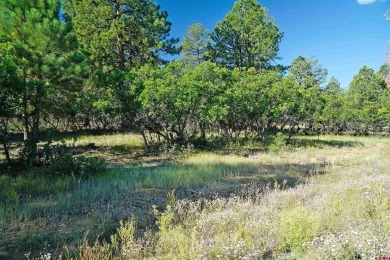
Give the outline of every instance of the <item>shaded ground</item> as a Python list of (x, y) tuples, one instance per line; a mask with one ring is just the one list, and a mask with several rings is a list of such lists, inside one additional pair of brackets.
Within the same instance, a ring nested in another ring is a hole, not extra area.
[[(288, 187), (303, 181), (307, 175), (323, 172), (323, 167), (317, 164), (307, 165), (296, 165), (292, 164), (278, 165), (265, 165), (247, 168), (246, 171), (240, 171), (242, 164), (234, 167), (218, 164), (217, 167), (227, 167), (231, 172), (227, 175), (203, 185), (195, 185), (148, 188), (138, 188), (134, 190), (119, 191), (116, 198), (98, 198), (93, 203), (73, 205), (63, 212), (51, 213), (58, 203), (58, 199), (47, 197), (42, 201), (38, 198), (33, 199), (25, 205), (31, 213), (29, 217), (14, 225), (1, 228), (0, 249), (2, 259), (22, 258), (25, 253), (31, 252), (34, 257), (40, 252), (48, 251), (54, 254), (59, 253), (63, 244), (77, 244), (88, 232), (88, 237), (93, 240), (98, 236), (102, 238), (107, 237), (118, 227), (120, 219), (127, 219), (135, 216), (137, 220), (139, 233), (154, 225), (155, 220), (152, 210), (153, 204), (163, 210), (166, 204), (166, 194), (174, 188), (177, 199), (191, 199), (208, 198), (218, 196), (227, 197), (233, 193), (237, 194), (243, 185), (249, 184), (256, 185), (265, 185), (277, 182)], [(154, 171), (158, 172), (160, 166), (156, 166)]]
[[(15, 215), (7, 211), (4, 215), (6, 220), (5, 225), (0, 226), (0, 259), (19, 259), (29, 252), (35, 257), (41, 252), (60, 253), (64, 244), (76, 244), (86, 236), (91, 242), (98, 236), (102, 239), (109, 237), (119, 225), (119, 220), (137, 217), (138, 232), (143, 232), (148, 226), (153, 228), (155, 220), (152, 211), (153, 204), (162, 210), (167, 203), (166, 195), (174, 189), (177, 199), (195, 199), (219, 196), (227, 197), (233, 193), (237, 194), (242, 189), (249, 186), (283, 185), (288, 188), (303, 182), (310, 176), (325, 173), (327, 168), (355, 164), (370, 155), (382, 152), (386, 146), (371, 146), (356, 140), (302, 140), (299, 145), (304, 147), (297, 150), (283, 151), (277, 154), (270, 154), (247, 148), (241, 150), (245, 152), (242, 156), (202, 155), (194, 155), (189, 158), (171, 159), (169, 155), (142, 157), (126, 145), (101, 146), (97, 144), (93, 147), (83, 144), (77, 146), (83, 154), (96, 154), (104, 157), (112, 163), (115, 171), (101, 178), (87, 183), (88, 187), (82, 185), (59, 196), (52, 195), (32, 198), (22, 205), (10, 208), (16, 210)], [(192, 171), (198, 174), (204, 172), (204, 180), (179, 177), (190, 175)], [(19, 210), (29, 212), (18, 220), (14, 219)], [(178, 179), (167, 174), (171, 170), (177, 172)], [(69, 197), (66, 206), (58, 205), (65, 201), (63, 197)], [(165, 177), (160, 179), (159, 173)], [(217, 171), (218, 175), (211, 175)], [(132, 177), (136, 173), (136, 179)]]

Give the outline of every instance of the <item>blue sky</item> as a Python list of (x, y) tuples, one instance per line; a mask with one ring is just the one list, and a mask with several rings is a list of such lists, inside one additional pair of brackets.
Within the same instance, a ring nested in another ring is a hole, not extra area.
[[(322, 66), (328, 69), (329, 77), (334, 76), (340, 81), (343, 88), (347, 88), (353, 77), (361, 67), (365, 65), (377, 71), (384, 61), (385, 52), (390, 52), (390, 21), (385, 20), (384, 15), (390, 7), (390, 1), (378, 0), (304, 0), (297, 1), (289, 0), (259, 0), (260, 4), (268, 9), (271, 16), (275, 18), (277, 25), (284, 34), (280, 47), (279, 55), (283, 58), (277, 62), (288, 66), (297, 55), (312, 56), (319, 61)], [(187, 27), (192, 24), (199, 22), (212, 31), (217, 22), (222, 19), (232, 8), (235, 0), (156, 0), (163, 10), (169, 11), (169, 20), (173, 23), (171, 32), (172, 36), (181, 38), (185, 35)]]

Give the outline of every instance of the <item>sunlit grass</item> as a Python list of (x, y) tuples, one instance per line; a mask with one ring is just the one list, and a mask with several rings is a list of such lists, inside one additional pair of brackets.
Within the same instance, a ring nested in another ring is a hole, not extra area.
[[(188, 187), (199, 192), (222, 193), (226, 195), (238, 190), (241, 184), (263, 185), (287, 182), (287, 187), (292, 187), (306, 181), (308, 176), (327, 173), (315, 178), (316, 183), (290, 190), (275, 192), (269, 203), (279, 205), (274, 214), (266, 211), (263, 204), (255, 206), (269, 218), (280, 218), (281, 226), (294, 227), (301, 224), (302, 218), (290, 221), (291, 216), (306, 216), (306, 229), (310, 230), (322, 213), (311, 206), (307, 208), (306, 203), (323, 203), (318, 207), (335, 208), (337, 200), (332, 194), (352, 194), (354, 199), (361, 199), (355, 193), (356, 183), (369, 182), (371, 177), (376, 184), (388, 175), (386, 163), (390, 158), (390, 139), (370, 137), (321, 136), (319, 137), (299, 137), (297, 141), (302, 140), (307, 142), (286, 147), (277, 152), (262, 152), (234, 155), (198, 151), (194, 154), (178, 157), (179, 161), (161, 162), (153, 164), (120, 166), (112, 165), (107, 173), (91, 179), (80, 181), (69, 178), (47, 179), (37, 176), (25, 182), (15, 179), (9, 190), (10, 201), (0, 201), (0, 229), (15, 230), (27, 224), (38, 221), (48, 232), (51, 243), (64, 244), (72, 234), (74, 222), (85, 223), (79, 227), (85, 231), (100, 222), (99, 227), (94, 231), (102, 232), (105, 228), (115, 226), (118, 222), (118, 217), (126, 218), (134, 214), (134, 203), (143, 203), (144, 198), (165, 198), (167, 192), (182, 187)], [(117, 146), (141, 147), (143, 141), (132, 135), (117, 135), (119, 136), (83, 137), (77, 139), (75, 145), (81, 147), (93, 142), (96, 146), (111, 148)], [(320, 230), (332, 227), (334, 231), (338, 223), (346, 223), (345, 219), (334, 218), (319, 226), (313, 226), (313, 231), (304, 234), (301, 242), (291, 242), (297, 254), (303, 250), (297, 244), (315, 238)], [(237, 236), (227, 240), (223, 229), (229, 228), (217, 222), (211, 222), (220, 233), (211, 239), (218, 241), (218, 248), (236, 243), (246, 243), (254, 237), (245, 235), (244, 242)], [(187, 230), (181, 230), (175, 227), (175, 234), (167, 233), (168, 237), (185, 238), (192, 242), (185, 247), (195, 254), (192, 245), (200, 241), (202, 232), (193, 236), (200, 240), (194, 242)], [(56, 223), (67, 223), (67, 235), (61, 239), (47, 224), (49, 220)], [(235, 206), (246, 208), (245, 203), (236, 205), (234, 199), (222, 203), (231, 204), (234, 210), (241, 214)], [(228, 212), (216, 212), (223, 206), (217, 206), (212, 210), (216, 220)], [(292, 245), (279, 244), (275, 250), (280, 253)], [(282, 241), (295, 241), (296, 234), (285, 235)], [(270, 236), (277, 236), (277, 231), (262, 230)], [(185, 226), (197, 227), (198, 222), (185, 222)], [(255, 230), (256, 225), (263, 225), (261, 218), (250, 227)], [(246, 217), (240, 216), (236, 223), (243, 223)], [(288, 211), (291, 205), (298, 205), (295, 211)], [(249, 232), (246, 227), (240, 231), (243, 235)], [(207, 218), (209, 213), (201, 211), (202, 217)], [(142, 209), (144, 213), (151, 210), (151, 204), (148, 208)], [(354, 209), (353, 203), (348, 206), (351, 213)], [(260, 217), (251, 211), (245, 213)], [(346, 190), (344, 185), (351, 185), (350, 189)], [(336, 212), (325, 212), (331, 216)], [(287, 211), (281, 212), (281, 207)], [(289, 232), (295, 232), (293, 227)], [(163, 254), (162, 258), (170, 256)], [(23, 195), (18, 194), (22, 190)]]
[(87, 136), (88, 135), (83, 135), (76, 138), (70, 138), (66, 139), (66, 143), (70, 145), (75, 144), (73, 145), (80, 146), (85, 146), (92, 143), (97, 146), (106, 147), (113, 147), (120, 146), (132, 148), (143, 147), (143, 142), (141, 136), (136, 134), (117, 134), (113, 135), (101, 135), (97, 136), (93, 135)]
[[(339, 138), (343, 141), (357, 141), (359, 145), (336, 147), (322, 147), (296, 148), (276, 154), (259, 154), (251, 158), (240, 158), (232, 156), (216, 156), (209, 154), (197, 155), (186, 160), (196, 165), (211, 165), (222, 162), (232, 166), (251, 161), (272, 163), (276, 165), (282, 163), (278, 157), (289, 163), (309, 163), (313, 160), (327, 161), (326, 174), (313, 177), (306, 183), (287, 189), (259, 189), (255, 186), (247, 188), (240, 196), (196, 201), (180, 200), (162, 213), (157, 213), (159, 232), (153, 235), (149, 234), (142, 238), (135, 238), (131, 226), (122, 225), (117, 234), (118, 243), (90, 246), (84, 243), (80, 248), (80, 255), (86, 258), (97, 257), (103, 258), (114, 252), (114, 259), (261, 259), (265, 258), (280, 259), (368, 259), (387, 255), (390, 250), (390, 197), (388, 193), (390, 186), (389, 153), (390, 143), (388, 139), (374, 138), (357, 138)], [(335, 140), (326, 136), (323, 140)]]

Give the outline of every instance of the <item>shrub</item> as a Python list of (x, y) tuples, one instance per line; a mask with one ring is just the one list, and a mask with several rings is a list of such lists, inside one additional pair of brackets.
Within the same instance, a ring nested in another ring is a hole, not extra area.
[(87, 179), (95, 175), (105, 173), (107, 168), (107, 164), (105, 160), (97, 157), (93, 157), (75, 156), (75, 153), (72, 147), (69, 147), (64, 144), (52, 145), (46, 144), (40, 152), (39, 155), (39, 160), (40, 164), (44, 166), (43, 172), (47, 175), (52, 177), (57, 176), (71, 176), (77, 179)]
[(282, 132), (278, 132), (274, 138), (273, 139), (271, 143), (268, 147), (269, 151), (274, 152), (278, 152), (284, 148), (287, 144), (286, 138), (287, 138)]
[(94, 176), (97, 176), (106, 172), (107, 170), (107, 163), (104, 159), (97, 157), (85, 157), (81, 156), (76, 158), (78, 162), (81, 166), (81, 171), (79, 176), (84, 179), (88, 179)]

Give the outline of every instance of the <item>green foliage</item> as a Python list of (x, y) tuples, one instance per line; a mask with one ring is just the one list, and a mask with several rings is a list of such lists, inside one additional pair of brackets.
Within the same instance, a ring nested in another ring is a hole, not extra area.
[[(189, 27), (182, 44), (182, 59), (166, 64), (161, 53), (177, 54), (176, 40), (168, 37), (171, 26), (166, 13), (150, 0), (69, 0), (65, 1), (47, 0), (5, 0), (0, 3), (0, 117), (0, 138), (7, 161), (13, 163), (10, 135), (23, 132), (23, 148), (20, 154), (25, 165), (39, 164), (43, 155), (38, 153), (38, 142), (44, 140), (50, 142), (52, 138), (45, 138), (42, 127), (60, 130), (103, 129), (140, 131), (148, 151), (155, 147), (166, 147), (170, 151), (180, 150), (190, 143), (206, 146), (208, 140), (236, 141), (241, 138), (266, 139), (268, 135), (279, 132), (291, 136), (298, 133), (311, 134), (325, 132), (342, 133), (347, 131), (361, 133), (386, 133), (390, 118), (390, 100), (383, 82), (390, 68), (384, 64), (377, 74), (366, 68), (358, 74), (345, 94), (338, 81), (333, 78), (325, 85), (327, 70), (311, 57), (298, 56), (289, 67), (288, 74), (284, 75), (285, 68), (274, 64), (282, 35), (268, 11), (255, 0), (239, 0), (211, 34), (199, 23)], [(62, 6), (65, 13), (60, 12)]]
[(17, 100), (21, 92), (20, 84), (21, 84), (20, 80), (18, 77), (18, 66), (16, 56), (14, 43), (12, 41), (9, 37), (0, 34), (0, 117), (10, 117), (14, 116), (17, 106)]
[(320, 121), (325, 101), (320, 87), (325, 82), (327, 75), (327, 70), (323, 68), (317, 61), (311, 57), (307, 58), (300, 56), (298, 56), (293, 62), (289, 68), (289, 77), (293, 78), (298, 86), (299, 99), (297, 118), (298, 119), (295, 123), (304, 123), (310, 132), (314, 132), (314, 123)]
[(319, 87), (325, 82), (327, 75), (327, 70), (320, 65), (319, 66), (318, 60), (313, 59), (312, 57), (307, 58), (301, 57), (303, 56), (298, 56), (292, 63), (288, 70), (290, 74), (294, 77), (298, 85), (304, 87), (304, 88)]
[(213, 32), (211, 37), (213, 44), (210, 49), (210, 57), (217, 63), (230, 68), (249, 68), (253, 67), (257, 69), (268, 67), (272, 61), (276, 58), (279, 48), (279, 44), (283, 34), (279, 32), (279, 30), (272, 18), (268, 15), (267, 10), (263, 7), (255, 0), (239, 0), (234, 5), (232, 11), (228, 13), (222, 21), (218, 22)]
[(194, 70), (186, 71), (183, 63), (179, 62), (173, 62), (161, 69), (145, 68), (142, 76), (144, 88), (140, 96), (140, 100), (147, 116), (144, 123), (149, 130), (156, 133), (165, 139), (169, 144), (173, 142), (182, 142), (188, 140), (191, 136), (195, 137), (198, 131), (205, 131), (204, 125), (194, 126), (194, 124), (205, 122), (213, 122), (223, 118), (226, 113), (226, 106), (224, 94), (228, 83), (229, 71), (225, 69), (221, 68), (210, 62), (205, 62), (201, 64)]
[(163, 61), (159, 56), (160, 51), (170, 54), (176, 54), (177, 50), (174, 46), (178, 39), (168, 38), (170, 30), (171, 24), (167, 19), (168, 13), (165, 11), (159, 11), (160, 7), (151, 0), (117, 0), (113, 1), (99, 0), (67, 0), (65, 3), (65, 9), (68, 14), (75, 14), (72, 20), (75, 26), (75, 32), (84, 49), (89, 55), (90, 60), (100, 69), (104, 72), (111, 71), (116, 68), (122, 71), (124, 71), (150, 63), (159, 63)]
[(82, 168), (81, 177), (87, 179), (93, 178), (97, 176), (103, 175), (106, 173), (107, 169), (107, 163), (104, 159), (97, 157), (79, 157), (78, 160), (80, 163)]
[(193, 67), (200, 64), (201, 62), (205, 61), (208, 55), (208, 47), (211, 41), (210, 37), (210, 33), (201, 23), (196, 23), (187, 28), (187, 34), (183, 37), (183, 42), (181, 46), (182, 49), (181, 52), (183, 62)]
[(341, 130), (341, 126), (343, 122), (342, 114), (343, 114), (345, 107), (345, 103), (344, 105), (345, 100), (344, 93), (340, 86), (340, 84), (333, 76), (325, 87), (323, 95), (324, 101), (324, 106), (320, 116), (319, 121), (323, 122), (326, 126), (326, 131), (335, 133), (339, 133)]
[(107, 168), (107, 163), (102, 158), (94, 157), (74, 156), (75, 152), (72, 147), (69, 147), (64, 144), (59, 144), (53, 145), (45, 144), (43, 148), (37, 151), (37, 157), (36, 161), (40, 168), (38, 168), (37, 173), (45, 175), (53, 178), (70, 176), (76, 179), (88, 179), (105, 173)]
[(186, 72), (183, 78), (183, 88), (188, 89), (191, 99), (188, 104), (192, 106), (191, 110), (193, 111), (195, 117), (199, 118), (201, 122), (210, 122), (212, 123), (222, 119), (228, 114), (228, 108), (226, 96), (226, 91), (231, 87), (234, 82), (234, 78), (232, 76), (230, 71), (224, 68), (218, 67), (215, 63), (209, 62), (204, 62), (194, 70)]
[(278, 152), (286, 147), (287, 143), (287, 138), (283, 133), (279, 132), (278, 132), (273, 139), (271, 143), (268, 147), (269, 151), (274, 152)]
[(324, 91), (330, 94), (332, 94), (337, 97), (337, 96), (342, 94), (343, 92), (343, 90), (340, 85), (340, 82), (332, 76), (330, 80), (327, 84), (324, 89)]
[(15, 46), (11, 39), (0, 32), (0, 119), (0, 142), (3, 146), (5, 155), (8, 162), (11, 162), (11, 160), (8, 149), (9, 121), (17, 115), (19, 99), (20, 99), (22, 91), (20, 78), (18, 76), (18, 61), (16, 57), (16, 53)]
[[(72, 26), (67, 18), (60, 21), (59, 17), (60, 7), (60, 1), (54, 0), (31, 1), (19, 0), (6, 0), (0, 2), (0, 34), (10, 36), (12, 40), (13, 63), (18, 67), (15, 74), (15, 65), (12, 74), (12, 81), (17, 83), (20, 90), (14, 93), (18, 95), (13, 104), (17, 109), (17, 115), (23, 126), (24, 140), (24, 147), (22, 155), (25, 164), (29, 165), (34, 163), (39, 136), (40, 124), (42, 115), (55, 114), (59, 116), (71, 102), (73, 93), (78, 89), (81, 76), (85, 69), (84, 56), (77, 52), (78, 45), (76, 39), (72, 33)], [(8, 87), (15, 88), (7, 83)]]
[(301, 101), (302, 97), (302, 92), (299, 88), (295, 81), (292, 77), (284, 77), (280, 82), (276, 82), (270, 92), (270, 96), (272, 97), (272, 104), (270, 111), (270, 116), (272, 120), (276, 122), (281, 126), (282, 132), (289, 123), (293, 127), (299, 119), (299, 108), (302, 103)]
[(344, 113), (345, 119), (354, 122), (375, 124), (381, 122), (381, 117), (388, 109), (389, 92), (383, 79), (378, 76), (373, 70), (366, 67), (362, 67), (357, 75), (355, 75), (346, 94), (347, 104)]
[[(119, 117), (127, 128), (136, 129), (141, 128), (136, 119), (140, 109), (140, 104), (138, 100), (139, 93), (137, 87), (134, 83), (134, 74), (131, 70), (147, 64), (157, 65), (167, 62), (161, 58), (162, 54), (177, 54), (179, 50), (175, 45), (179, 39), (168, 38), (171, 24), (167, 19), (168, 15), (167, 11), (160, 11), (160, 6), (150, 0), (119, 0), (111, 1), (101, 0), (97, 1), (87, 0), (68, 0), (64, 2), (66, 14), (72, 14), (72, 22), (75, 34), (80, 42), (82, 50), (86, 53), (89, 62), (93, 68), (90, 74), (90, 78), (85, 86), (83, 94), (79, 96), (77, 104), (72, 111), (75, 118), (79, 115), (85, 119), (85, 126), (92, 127), (89, 123), (91, 118), (97, 118), (101, 123), (103, 128), (119, 127), (113, 124)], [(85, 93), (89, 99), (85, 101)], [(83, 109), (83, 113), (79, 113), (79, 109)]]

